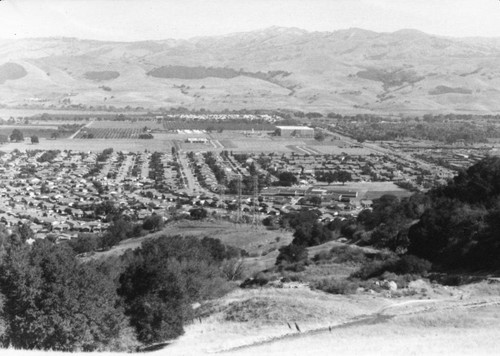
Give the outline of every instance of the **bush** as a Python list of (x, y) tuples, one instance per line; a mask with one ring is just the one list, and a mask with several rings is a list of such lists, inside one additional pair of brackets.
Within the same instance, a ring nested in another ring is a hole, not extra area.
[(243, 277), (245, 273), (244, 264), (243, 265), (243, 260), (234, 258), (232, 259), (226, 260), (222, 262), (221, 270), (226, 279), (230, 281), (241, 280)]
[[(136, 330), (139, 340), (145, 343), (152, 343), (179, 336), (183, 333), (183, 323), (193, 317), (192, 303), (219, 297), (229, 291), (230, 285), (223, 277), (224, 268), (220, 260), (216, 260), (212, 254), (198, 237), (162, 236), (156, 239), (144, 242), (141, 247), (122, 257), (130, 260), (129, 265), (119, 278), (120, 286), (118, 293), (122, 297), (126, 313), (130, 318), (131, 324)], [(237, 276), (239, 268), (233, 268), (231, 272), (233, 277)], [(225, 248), (219, 249), (215, 248), (219, 252), (226, 252)]]
[(368, 258), (366, 256), (364, 251), (360, 248), (349, 246), (337, 246), (328, 251), (322, 251), (315, 255), (313, 259), (315, 263), (326, 261), (337, 263), (357, 264), (366, 262)]
[(265, 285), (270, 281), (268, 277), (261, 273), (260, 273), (256, 275), (256, 276), (248, 278), (240, 285), (240, 288), (244, 288), (261, 287)]
[(405, 255), (400, 258), (395, 267), (394, 272), (400, 274), (425, 274), (431, 269), (432, 265), (429, 261), (417, 257), (412, 255)]
[(335, 294), (354, 294), (359, 286), (359, 283), (354, 282), (349, 280), (341, 280), (334, 278), (327, 279), (323, 279), (318, 281), (314, 283), (311, 287), (315, 289), (321, 290), (328, 293)]
[(367, 259), (363, 250), (359, 248), (348, 246), (341, 246), (337, 247), (333, 247), (330, 251), (335, 263), (354, 263), (354, 264), (366, 262)]
[(305, 246), (290, 244), (279, 249), (279, 254), (276, 261), (276, 265), (291, 264), (304, 261), (307, 261), (308, 257), (308, 252)]
[(82, 263), (76, 260), (72, 250), (65, 244), (54, 244), (46, 240), (36, 240), (32, 246), (23, 245), (11, 249), (0, 267), (0, 287), (5, 296), (5, 301), (2, 312), (7, 325), (3, 341), (7, 345), (17, 348), (69, 351), (94, 351), (106, 349), (118, 338), (128, 323), (120, 308), (117, 308), (118, 298), (113, 280), (91, 263)]
[(69, 241), (69, 245), (73, 250), (76, 254), (80, 254), (95, 251), (99, 246), (99, 238), (97, 235), (88, 233), (83, 233), (78, 235), (78, 237)]
[(392, 260), (388, 261), (372, 261), (365, 264), (357, 271), (352, 274), (352, 277), (359, 278), (365, 280), (372, 278), (378, 277), (384, 273), (388, 269), (390, 265), (396, 263)]
[(367, 279), (381, 276), (383, 273), (388, 272), (394, 273), (398, 275), (403, 275), (407, 274), (420, 275), (425, 274), (430, 270), (431, 266), (430, 262), (411, 255), (406, 255), (399, 258), (394, 256), (390, 256), (385, 260), (375, 260), (365, 264), (356, 272), (351, 276), (365, 280)]

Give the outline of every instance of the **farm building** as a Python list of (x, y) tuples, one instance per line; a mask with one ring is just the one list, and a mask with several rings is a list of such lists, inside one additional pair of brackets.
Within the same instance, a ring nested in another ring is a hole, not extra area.
[(303, 126), (277, 126), (276, 133), (277, 136), (286, 137), (292, 137), (313, 138), (314, 136), (314, 129), (309, 127)]
[(187, 138), (186, 141), (188, 143), (204, 143), (204, 144), (208, 143), (208, 139), (206, 138), (200, 137), (197, 137), (193, 138)]

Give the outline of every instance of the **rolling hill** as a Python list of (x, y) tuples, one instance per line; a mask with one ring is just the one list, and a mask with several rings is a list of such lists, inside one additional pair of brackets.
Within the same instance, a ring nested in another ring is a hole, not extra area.
[(72, 105), (158, 108), (179, 106), (217, 110), (227, 109), (260, 108), (349, 113), (357, 112), (420, 114), (426, 112), (497, 114), (500, 110), (500, 38), (451, 38), (435, 36), (412, 30), (402, 30), (391, 33), (380, 33), (358, 29), (351, 29), (332, 32), (308, 32), (300, 29), (272, 27), (264, 30), (213, 37), (203, 37), (181, 40), (130, 42), (103, 42), (70, 38), (44, 38), (0, 41), (0, 93), (4, 105), (13, 106), (32, 105), (55, 106)]

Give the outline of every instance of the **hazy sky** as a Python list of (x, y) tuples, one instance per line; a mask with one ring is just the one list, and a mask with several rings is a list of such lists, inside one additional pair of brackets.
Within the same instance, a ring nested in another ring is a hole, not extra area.
[(19, 0), (0, 0), (0, 38), (12, 38), (62, 36), (105, 40), (128, 41), (174, 38), (186, 38), (198, 36), (216, 35), (260, 29), (273, 26), (296, 27), (312, 31), (330, 31), (355, 27), (384, 32), (393, 31), (404, 28), (411, 28), (438, 35), (455, 36), (477, 36), (500, 37), (500, 0), (299, 0)]

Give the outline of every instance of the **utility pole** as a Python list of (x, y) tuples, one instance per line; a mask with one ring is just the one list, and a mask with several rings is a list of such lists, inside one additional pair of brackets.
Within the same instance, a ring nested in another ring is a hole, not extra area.
[(240, 223), (241, 221), (241, 204), (242, 186), (242, 178), (241, 174), (238, 174), (237, 183), (237, 193), (238, 197), (237, 208), (237, 222)]
[(258, 191), (259, 193), (258, 186), (258, 175), (255, 175), (251, 178), (253, 178), (253, 207), (252, 222), (255, 226), (257, 223), (257, 213), (258, 195)]

